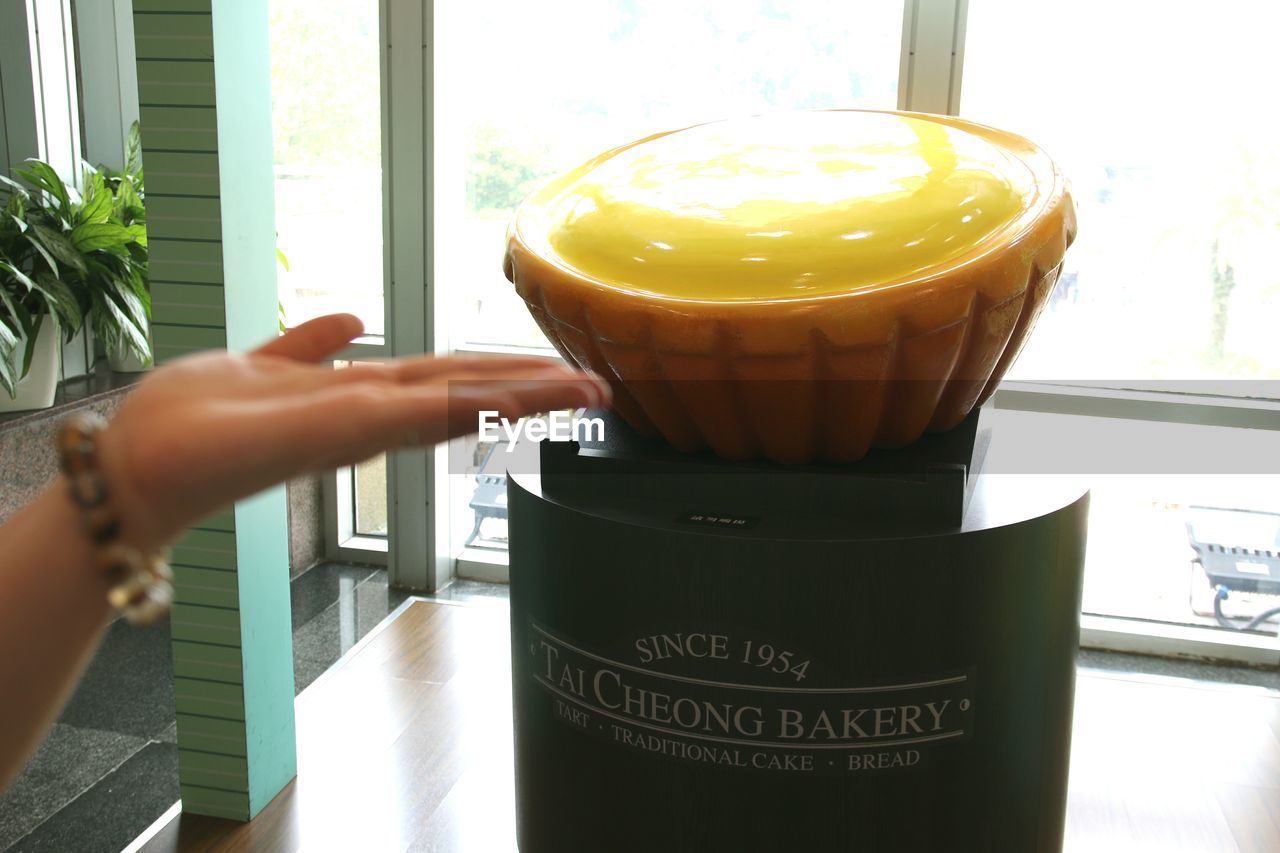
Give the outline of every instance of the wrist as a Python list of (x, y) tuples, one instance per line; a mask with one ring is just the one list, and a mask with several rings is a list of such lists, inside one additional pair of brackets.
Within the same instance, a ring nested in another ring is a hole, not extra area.
[(88, 583), (90, 588), (99, 594), (105, 610), (110, 582), (108, 575), (102, 571), (97, 561), (94, 542), (84, 530), (85, 523), (80, 509), (72, 498), (69, 480), (65, 474), (59, 473), (37, 500), (24, 510), (24, 520), (32, 520), (45, 529), (47, 536), (57, 541), (57, 550), (66, 565), (75, 566), (79, 584)]
[(139, 494), (128, 467), (128, 444), (107, 440), (104, 421), (93, 413), (77, 413), (64, 420), (58, 432), (58, 448), (67, 504), (77, 512), (85, 540), (92, 545), (92, 560), (109, 585), (107, 600), (133, 624), (151, 624), (166, 613), (173, 599), (172, 575), (167, 564), (167, 554), (159, 550), (164, 537), (150, 524), (144, 496)]
[(145, 480), (127, 436), (116, 424), (111, 423), (100, 432), (97, 439), (97, 457), (101, 477), (108, 494), (107, 501), (118, 522), (117, 540), (145, 553), (151, 553), (165, 547), (175, 535), (177, 531), (165, 531), (161, 517), (153, 508), (154, 504), (145, 493)]

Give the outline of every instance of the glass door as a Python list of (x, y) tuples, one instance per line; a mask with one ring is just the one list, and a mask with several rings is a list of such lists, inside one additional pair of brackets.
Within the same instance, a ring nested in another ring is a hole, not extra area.
[[(347, 360), (388, 355), (385, 273), (383, 136), (380, 7), (377, 0), (269, 0), (279, 298), (282, 330), (328, 312), (350, 312), (363, 319), (366, 334), (344, 356)], [(324, 481), (327, 556), (361, 562), (385, 562), (387, 549), (387, 477), (385, 456), (343, 469)]]

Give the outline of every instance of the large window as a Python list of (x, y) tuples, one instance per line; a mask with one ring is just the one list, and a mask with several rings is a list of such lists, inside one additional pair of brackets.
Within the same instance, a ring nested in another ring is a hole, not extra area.
[(290, 326), (324, 313), (344, 311), (360, 315), (368, 334), (380, 337), (384, 332), (379, 7), (377, 0), (270, 0), (273, 130), (275, 153), (275, 204), (281, 264), (277, 277), (285, 322)]
[[(1132, 635), (1158, 636), (1165, 626), (1214, 638), (1202, 647), (1185, 632), (1168, 650), (1250, 647), (1250, 659), (1276, 663), (1273, 621), (1246, 633), (1216, 626), (1216, 585), (1196, 566), (1193, 529), (1204, 512), (1250, 522), (1212, 528), (1239, 549), (1280, 511), (1273, 466), (1280, 434), (1280, 337), (1274, 333), (1280, 289), (1268, 252), (1280, 236), (1280, 149), (1272, 144), (1279, 124), (1258, 98), (1280, 69), (1271, 41), (1280, 13), (1266, 4), (1236, 0), (1195, 8), (1153, 2), (1052, 4), (1014, 0), (909, 0), (895, 2), (773, 2), (650, 4), (619, 0), (471, 4), (381, 0), (391, 50), (384, 53), (393, 157), (391, 266), (412, 279), (424, 265), (428, 300), (398, 281), (391, 315), (410, 326), (423, 311), (427, 346), (444, 349), (550, 351), (500, 270), (505, 232), (515, 206), (543, 180), (609, 147), (650, 133), (726, 116), (799, 108), (857, 106), (955, 113), (1022, 133), (1043, 145), (1072, 180), (1081, 226), (1051, 305), (996, 403), (1010, 416), (1055, 418), (1067, 444), (1082, 442), (1074, 426), (1088, 420), (1108, 434), (1171, 435), (1166, 447), (1185, 441), (1258, 447), (1255, 469), (1138, 469), (1083, 463), (1095, 489), (1085, 608), (1111, 627), (1086, 622), (1086, 638), (1119, 636), (1122, 620)], [(389, 525), (395, 550), (397, 508), (430, 505), (434, 557), (483, 576), (502, 576), (505, 508), (484, 454), (467, 444), (436, 460), (425, 494), (412, 471), (399, 477)], [(1267, 593), (1236, 589), (1217, 603), (1236, 628), (1271, 608)], [(422, 66), (410, 56), (427, 44)]]
[(1280, 121), (1258, 102), (1258, 85), (1280, 79), (1280, 58), (1273, 37), (1280, 28), (1280, 6), (1248, 0), (1227, 0), (1207, 5), (1085, 0), (1053, 5), (1052, 26), (1045, 28), (1045, 4), (1018, 0), (975, 0), (970, 4), (960, 115), (1024, 134), (1048, 149), (1072, 182), (1081, 227), (1050, 308), (1016, 367), (1016, 378), (1076, 380), (1103, 379), (1135, 386), (1158, 380), (1209, 378), (1280, 378), (1280, 336), (1275, 333), (1280, 297), (1274, 254), (1280, 233), (1280, 148), (1274, 141)]
[[(384, 238), (381, 84), (382, 47), (379, 0), (269, 0), (270, 41), (279, 297), (282, 324), (289, 327), (328, 312), (351, 312), (362, 318), (367, 335), (351, 354), (366, 357), (385, 355)], [(331, 558), (383, 562), (387, 548), (388, 504), (386, 457), (381, 455), (362, 464), (344, 468), (325, 480), (327, 549)]]
[[(974, 0), (969, 9), (960, 115), (1025, 134), (1049, 150), (1072, 182), (1081, 227), (1052, 301), (1012, 374), (1014, 380), (1161, 389), (1165, 398), (1274, 397), (1280, 374), (1280, 281), (1270, 256), (1280, 241), (1280, 149), (1272, 141), (1280, 124), (1270, 111), (1258, 109), (1253, 81), (1280, 79), (1280, 57), (1272, 43), (1280, 12), (1273, 4), (1234, 0), (1198, 7), (1147, 1), (1123, 3), (1084, 0), (1054, 7), (1052, 30), (1044, 30), (1043, 4), (1001, 0)], [(1280, 482), (1273, 462), (1280, 453), (1278, 433), (1262, 433), (1269, 445), (1258, 450), (1253, 476), (1184, 472), (1174, 451), (1164, 475), (1142, 475), (1101, 461), (1094, 471), (1084, 606), (1086, 614), (1143, 621), (1153, 634), (1163, 625), (1192, 625), (1228, 631), (1215, 611), (1215, 597), (1228, 625), (1242, 626), (1280, 603), (1263, 555), (1253, 561), (1259, 568), (1222, 586), (1206, 575), (1192, 544), (1280, 553)], [(1149, 441), (1171, 448), (1249, 442), (1257, 431), (1147, 423), (1138, 426)], [(1219, 543), (1192, 538), (1198, 522), (1208, 517)], [(1277, 623), (1270, 619), (1254, 627), (1275, 636)], [(1258, 413), (1240, 408), (1241, 427)], [(1113, 435), (1133, 425), (1111, 422)], [(1254, 644), (1275, 643), (1254, 634)]]
[(448, 313), (451, 346), (548, 346), (501, 272), (503, 237), (515, 206), (543, 179), (573, 167), (606, 149), (649, 134), (723, 117), (789, 109), (862, 106), (892, 109), (896, 105), (903, 8), (892, 2), (852, 3), (835, 0), (651, 3), (634, 0), (576, 0), (548, 3), (501, 0), (488, 3), (435, 3), (436, 27), (434, 109), (436, 250), (437, 300)]

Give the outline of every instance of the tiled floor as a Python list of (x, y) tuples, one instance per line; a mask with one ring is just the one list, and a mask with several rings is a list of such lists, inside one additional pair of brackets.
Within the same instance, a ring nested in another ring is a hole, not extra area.
[[(110, 627), (87, 672), (48, 739), (0, 801), (0, 851), (118, 851), (133, 840), (178, 799), (176, 731), (168, 626), (140, 630), (118, 621)], [(292, 583), (295, 691), (301, 692), (407, 597), (387, 586), (384, 570), (323, 563), (298, 576)], [(506, 588), (460, 581), (440, 593), (441, 598), (504, 600)]]

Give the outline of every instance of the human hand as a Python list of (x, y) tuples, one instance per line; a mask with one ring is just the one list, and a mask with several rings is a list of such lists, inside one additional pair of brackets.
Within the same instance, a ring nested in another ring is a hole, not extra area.
[(99, 441), (100, 465), (111, 491), (111, 500), (122, 523), (121, 538), (144, 550), (158, 548), (203, 516), (293, 476), (355, 463), (384, 450), (417, 445), (429, 446), (476, 429), (479, 410), (494, 410), (509, 420), (534, 412), (603, 404), (609, 399), (608, 385), (596, 377), (530, 357), (417, 357), (358, 364), (336, 371), (325, 361), (363, 331), (358, 317), (340, 314), (316, 318), (248, 353), (209, 352), (180, 359), (157, 369), (131, 391)]

